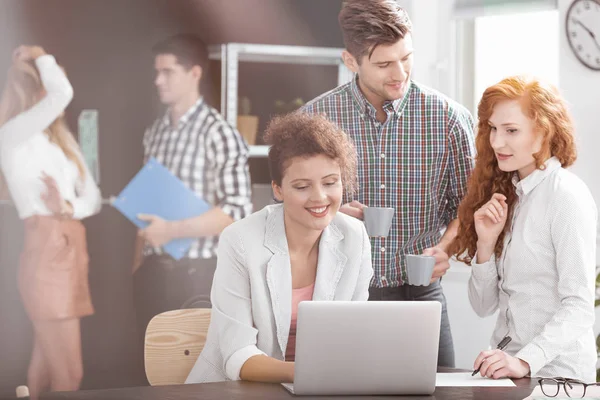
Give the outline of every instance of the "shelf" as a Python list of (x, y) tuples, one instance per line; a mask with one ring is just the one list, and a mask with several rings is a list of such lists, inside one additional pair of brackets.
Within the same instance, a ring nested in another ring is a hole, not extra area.
[(249, 147), (249, 157), (259, 158), (260, 157), (267, 157), (268, 155), (269, 146), (265, 145), (252, 145), (250, 146)]
[(313, 65), (338, 65), (342, 64), (341, 56), (343, 49), (339, 48), (312, 47), (306, 46), (271, 45), (255, 44), (233, 43), (229, 43), (225, 45), (220, 45), (210, 46), (209, 51), (209, 58), (212, 60), (221, 60), (223, 57), (223, 46), (227, 46), (227, 50), (236, 54), (238, 61), (273, 63), (308, 64)]
[[(338, 86), (348, 82), (353, 78), (352, 72), (345, 66), (341, 57), (343, 48), (336, 48), (301, 46), (273, 45), (236, 43), (221, 44), (209, 46), (209, 59), (221, 61), (221, 113), (232, 126), (237, 127), (238, 105), (238, 82), (239, 74), (238, 63), (245, 62), (280, 63), (314, 65), (327, 65), (337, 67), (338, 71)], [(267, 155), (263, 150), (258, 153), (258, 157)]]

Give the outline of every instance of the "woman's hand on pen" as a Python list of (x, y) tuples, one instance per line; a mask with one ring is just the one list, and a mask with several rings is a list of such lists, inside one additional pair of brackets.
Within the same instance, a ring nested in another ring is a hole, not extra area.
[(507, 378), (522, 378), (529, 374), (530, 368), (528, 363), (518, 358), (514, 357), (499, 349), (482, 351), (476, 359), (474, 363), (474, 369), (479, 369), (480, 375), (486, 377), (494, 379)]

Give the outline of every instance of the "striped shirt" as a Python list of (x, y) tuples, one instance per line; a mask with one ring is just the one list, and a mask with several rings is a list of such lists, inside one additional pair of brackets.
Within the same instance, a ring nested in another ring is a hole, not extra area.
[(370, 286), (377, 287), (394, 287), (402, 285), (407, 279), (404, 254), (421, 254), (423, 250), (436, 245), (441, 238), (441, 232), (457, 215), (457, 208), (466, 191), (466, 184), (473, 167), (474, 150), (473, 118), (465, 108), (441, 94), (413, 81), (403, 98), (385, 103), (383, 108), (388, 116), (384, 124), (376, 120), (376, 109), (365, 99), (355, 79), (350, 82), (320, 96), (305, 105), (303, 111), (324, 114), (346, 132), (353, 141), (358, 153), (358, 174), (359, 190), (355, 196), (345, 195), (344, 202), (356, 200), (368, 206), (393, 207), (396, 212), (388, 238), (372, 238), (373, 268), (375, 273)]
[[(219, 113), (200, 98), (180, 119), (176, 127), (171, 127), (168, 110), (162, 118), (156, 120), (150, 128), (146, 130), (143, 141), (145, 160), (154, 157), (165, 166), (188, 187), (213, 206), (219, 207), (236, 221), (250, 214), (252, 210), (250, 182), (248, 163), (248, 146), (238, 132), (225, 121)], [(200, 238), (193, 243), (188, 253), (187, 258), (211, 258), (216, 256), (218, 236)], [(144, 249), (144, 255), (160, 252), (148, 246)]]

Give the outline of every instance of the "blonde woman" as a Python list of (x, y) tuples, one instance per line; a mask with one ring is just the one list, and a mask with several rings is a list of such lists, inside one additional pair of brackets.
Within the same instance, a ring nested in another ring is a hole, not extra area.
[(78, 390), (82, 375), (80, 318), (94, 313), (88, 286), (88, 259), (85, 230), (80, 220), (97, 213), (101, 206), (101, 195), (83, 160), (78, 146), (64, 122), (63, 113), (73, 96), (73, 90), (65, 74), (53, 57), (37, 46), (21, 46), (15, 51), (0, 104), (0, 164), (7, 186), (20, 218), (24, 221), (25, 237), (18, 278), (20, 291), (25, 308), (33, 324), (35, 338), (27, 378), (31, 399), (37, 399), (42, 392), (48, 389), (55, 391)]

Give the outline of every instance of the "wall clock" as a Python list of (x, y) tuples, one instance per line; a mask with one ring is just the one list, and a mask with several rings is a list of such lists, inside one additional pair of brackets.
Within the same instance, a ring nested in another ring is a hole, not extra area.
[(584, 65), (590, 69), (600, 71), (600, 0), (575, 0), (571, 4), (567, 12), (566, 19), (566, 32), (570, 47), (579, 61)]

